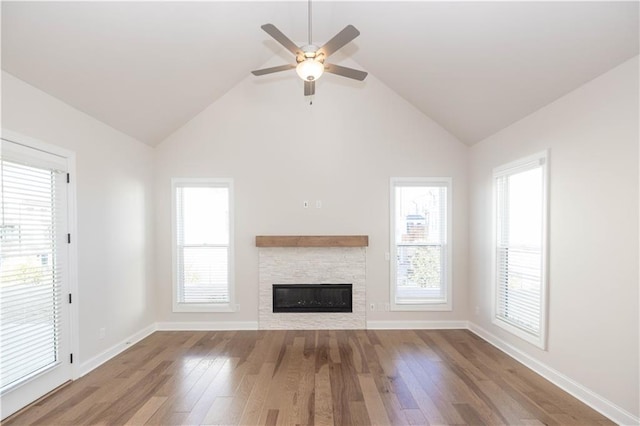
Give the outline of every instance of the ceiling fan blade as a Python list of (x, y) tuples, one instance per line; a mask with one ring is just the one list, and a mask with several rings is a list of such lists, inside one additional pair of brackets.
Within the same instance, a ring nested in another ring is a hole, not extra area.
[(315, 92), (315, 81), (304, 81), (304, 96), (310, 96), (314, 94)]
[(333, 64), (329, 64), (325, 63), (325, 71), (334, 74), (353, 79), (357, 80), (362, 81), (367, 77), (368, 73), (363, 71), (358, 70)]
[(299, 47), (272, 24), (268, 23), (261, 26), (261, 28), (288, 50), (292, 52), (296, 56), (302, 53)]
[(277, 72), (284, 71), (291, 69), (294, 69), (296, 66), (292, 64), (286, 64), (288, 65), (284, 65), (267, 68), (258, 70), (251, 71), (252, 74), (258, 76)]
[(323, 46), (318, 50), (318, 53), (323, 53), (327, 57), (332, 54), (345, 45), (357, 37), (360, 33), (354, 26), (348, 25), (341, 31), (337, 34)]

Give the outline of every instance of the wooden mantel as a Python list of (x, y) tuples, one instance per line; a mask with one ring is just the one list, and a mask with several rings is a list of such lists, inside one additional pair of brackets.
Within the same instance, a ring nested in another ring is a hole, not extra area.
[(368, 246), (368, 236), (364, 235), (345, 235), (323, 236), (282, 236), (274, 235), (272, 236), (256, 236), (256, 246), (259, 247), (364, 247)]

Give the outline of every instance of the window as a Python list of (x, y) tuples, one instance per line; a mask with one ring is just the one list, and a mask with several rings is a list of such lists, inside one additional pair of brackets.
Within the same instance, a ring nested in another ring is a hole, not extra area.
[(546, 275), (547, 229), (547, 154), (544, 152), (494, 169), (495, 218), (495, 252), (494, 273), (495, 289), (493, 322), (499, 326), (544, 349), (546, 338), (546, 307), (547, 279)]
[(173, 193), (174, 290), (173, 303), (174, 311), (190, 312), (213, 311), (235, 311), (233, 296), (233, 237), (232, 214), (233, 188), (232, 181), (228, 179), (172, 179)]
[(391, 178), (391, 251), (392, 255), (391, 276), (391, 310), (452, 310), (451, 294), (451, 178)]

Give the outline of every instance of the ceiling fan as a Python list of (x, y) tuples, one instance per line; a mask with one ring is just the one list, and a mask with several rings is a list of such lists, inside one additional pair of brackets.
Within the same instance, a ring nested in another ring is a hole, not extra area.
[(254, 75), (258, 76), (288, 70), (295, 68), (297, 73), (304, 81), (304, 95), (309, 96), (315, 94), (315, 81), (321, 77), (325, 71), (337, 75), (361, 81), (366, 78), (367, 72), (324, 62), (328, 57), (357, 37), (360, 33), (354, 26), (348, 25), (320, 48), (312, 44), (311, 11), (311, 0), (308, 1), (308, 44), (299, 47), (272, 24), (265, 24), (260, 27), (284, 47), (295, 55), (297, 64), (289, 64), (252, 71)]

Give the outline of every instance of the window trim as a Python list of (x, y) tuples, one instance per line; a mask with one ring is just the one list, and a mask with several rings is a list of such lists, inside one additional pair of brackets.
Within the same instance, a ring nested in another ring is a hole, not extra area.
[[(452, 311), (453, 269), (452, 265), (453, 261), (452, 251), (453, 243), (453, 181), (451, 177), (390, 177), (389, 217), (390, 223), (389, 248), (390, 276), (390, 311)], [(446, 219), (447, 223), (445, 247), (445, 278), (444, 282), (445, 288), (445, 301), (427, 301), (419, 303), (396, 303), (396, 291), (397, 263), (395, 259), (396, 248), (395, 233), (395, 189), (399, 186), (435, 186), (439, 184), (447, 189)]]
[[(171, 178), (171, 219), (172, 237), (171, 241), (172, 249), (172, 312), (236, 312), (239, 308), (235, 303), (235, 275), (234, 248), (235, 244), (234, 235), (234, 192), (233, 179), (229, 178)], [(178, 266), (177, 261), (178, 257), (177, 238), (177, 220), (176, 189), (180, 186), (190, 186), (184, 184), (189, 184), (193, 186), (216, 187), (221, 187), (228, 188), (229, 192), (229, 210), (228, 281), (229, 303), (180, 303), (178, 300)]]
[[(548, 260), (549, 246), (549, 229), (548, 225), (549, 219), (549, 151), (545, 150), (502, 165), (493, 169), (492, 178), (493, 205), (492, 218), (492, 267), (491, 288), (492, 292), (491, 313), (492, 323), (510, 333), (543, 350), (547, 350), (548, 322), (548, 304), (549, 264)], [(498, 214), (496, 178), (533, 169), (531, 165), (536, 163), (542, 167), (542, 173), (544, 180), (542, 188), (542, 207), (543, 211), (542, 220), (541, 275), (541, 285), (540, 332), (537, 336), (498, 317), (497, 307), (498, 287), (497, 254), (497, 226)]]

